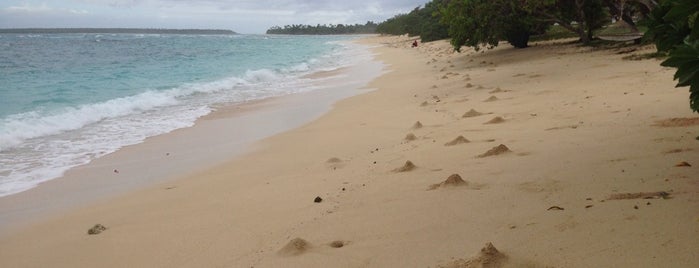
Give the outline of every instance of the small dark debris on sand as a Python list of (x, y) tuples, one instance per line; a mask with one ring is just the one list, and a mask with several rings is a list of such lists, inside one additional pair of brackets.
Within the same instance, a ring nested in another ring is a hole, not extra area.
[(565, 209), (559, 206), (552, 206), (548, 208), (547, 211), (554, 210), (559, 210), (561, 211)]
[(301, 238), (295, 238), (288, 243), (278, 252), (280, 255), (287, 256), (296, 256), (305, 253), (311, 247), (310, 243), (305, 240)]
[(685, 161), (683, 161), (675, 165), (675, 167), (691, 167), (692, 165)]
[(506, 146), (507, 145), (501, 144), (497, 146), (480, 155), (476, 156), (479, 158), (481, 158), (498, 155), (510, 152), (512, 151)]
[(659, 191), (657, 192), (649, 192), (627, 193), (618, 193), (610, 195), (607, 199), (608, 200), (616, 200), (639, 199), (669, 199), (671, 194), (667, 192), (663, 191)]
[(685, 149), (677, 149), (669, 150), (662, 153), (664, 154), (668, 154), (679, 153), (691, 151), (693, 150), (691, 148), (687, 148)]
[(87, 234), (90, 235), (96, 235), (108, 229), (106, 227), (100, 224), (97, 224), (95, 225), (87, 231)]
[(317, 196), (314, 200), (314, 203), (321, 203), (323, 200), (321, 197)]
[(416, 168), (416, 167), (410, 160), (406, 161), (404, 165), (401, 167), (394, 169), (393, 172), (407, 172), (412, 170)]

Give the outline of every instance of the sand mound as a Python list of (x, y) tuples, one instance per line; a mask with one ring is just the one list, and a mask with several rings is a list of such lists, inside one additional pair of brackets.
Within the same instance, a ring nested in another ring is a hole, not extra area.
[(663, 127), (684, 127), (688, 126), (699, 125), (699, 117), (694, 117), (696, 118), (672, 118), (658, 121), (657, 120), (654, 126)]
[(331, 157), (333, 158), (329, 158), (326, 162), (327, 163), (333, 164), (337, 163), (341, 163), (342, 161), (342, 160), (336, 157)]
[(423, 107), (425, 106), (428, 106), (430, 104), (426, 101), (423, 102), (419, 105)]
[(499, 100), (496, 96), (491, 96), (487, 99), (483, 101), (485, 102), (493, 102)]
[(428, 190), (434, 190), (441, 187), (450, 186), (465, 186), (469, 184), (469, 183), (465, 181), (457, 174), (452, 174), (444, 181), (443, 182), (431, 185), (428, 188)]
[(474, 117), (479, 116), (484, 114), (473, 109), (472, 109), (470, 110), (461, 116), (464, 118)]
[(507, 92), (509, 90), (504, 90), (498, 87), (497, 88), (489, 92), (490, 93), (492, 94), (497, 93)]
[(419, 121), (417, 121), (412, 127), (412, 129), (419, 129), (423, 127), (422, 123)]
[(408, 141), (412, 141), (417, 139), (417, 137), (412, 133), (410, 133), (406, 135), (404, 139), (404, 140)]
[(492, 156), (498, 155), (506, 153), (511, 152), (511, 151), (508, 147), (503, 144), (497, 145), (499, 146), (494, 147), (483, 154), (477, 156), (478, 158), (482, 158)]
[(469, 259), (459, 259), (452, 262), (446, 265), (437, 266), (443, 268), (495, 268), (504, 267), (508, 260), (508, 257), (504, 254), (498, 251), (492, 244), (493, 243), (488, 242), (480, 251), (477, 255)]
[(485, 124), (497, 124), (505, 122), (505, 119), (501, 117), (497, 116), (499, 117), (496, 117), (484, 123)]
[(445, 143), (445, 146), (452, 146), (464, 143), (466, 143), (470, 142), (469, 140), (464, 137), (460, 135), (453, 140), (449, 142)]
[(305, 240), (301, 238), (296, 238), (287, 243), (283, 248), (279, 250), (278, 254), (285, 256), (296, 256), (304, 253), (310, 249), (311, 245)]
[(333, 248), (340, 248), (344, 247), (347, 243), (345, 241), (337, 240), (330, 243), (329, 246)]
[(412, 170), (416, 168), (416, 167), (410, 160), (406, 161), (404, 165), (401, 167), (394, 169), (393, 172), (407, 172)]

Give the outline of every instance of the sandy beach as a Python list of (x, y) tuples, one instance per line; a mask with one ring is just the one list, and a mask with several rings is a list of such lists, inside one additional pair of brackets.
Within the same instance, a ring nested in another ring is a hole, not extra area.
[[(264, 139), (199, 172), (141, 187), (31, 222), (0, 238), (0, 267), (695, 267), (699, 265), (699, 116), (689, 109), (687, 88), (674, 89), (673, 69), (661, 67), (658, 59), (630, 60), (626, 57), (654, 52), (653, 46), (598, 49), (562, 42), (539, 43), (522, 50), (503, 45), (491, 50), (454, 52), (446, 40), (411, 47), (409, 37), (372, 37), (360, 41), (372, 46), (377, 58), (386, 65), (386, 72), (364, 88), (374, 90), (341, 100), (314, 121)], [(88, 230), (99, 223), (107, 229), (96, 235), (88, 235)], [(226, 123), (229, 114), (222, 112), (210, 122)], [(159, 137), (175, 143), (175, 134)], [(157, 148), (146, 151), (167, 154)]]

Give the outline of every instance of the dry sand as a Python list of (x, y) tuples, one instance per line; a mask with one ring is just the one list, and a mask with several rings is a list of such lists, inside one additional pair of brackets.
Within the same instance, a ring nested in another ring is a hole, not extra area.
[[(253, 152), (197, 174), (111, 199), (34, 224), (0, 241), (0, 267), (508, 267), (699, 267), (699, 140), (699, 122), (688, 107), (687, 89), (674, 89), (673, 69), (661, 68), (658, 60), (626, 61), (618, 49), (598, 50), (567, 44), (539, 44), (521, 51), (504, 45), (490, 51), (453, 54), (447, 42), (428, 43), (411, 50), (407, 37), (366, 38), (392, 70), (370, 84), (378, 90), (338, 102), (333, 110), (312, 123), (266, 139), (256, 145)], [(452, 174), (486, 185), (477, 189), (458, 187), (429, 191), (425, 189)], [(468, 110), (485, 111), (508, 120), (501, 124), (483, 124), (484, 117), (461, 117)], [(513, 152), (476, 157), (503, 143)], [(410, 160), (420, 167), (407, 172), (391, 172)], [(472, 142), (456, 146), (443, 146), (460, 134)], [(87, 235), (87, 229), (100, 223), (107, 228), (97, 235)], [(497, 101), (485, 102), (498, 87)], [(406, 131), (420, 138), (405, 142)], [(633, 53), (653, 52), (650, 47)], [(409, 128), (419, 121), (422, 128)]]

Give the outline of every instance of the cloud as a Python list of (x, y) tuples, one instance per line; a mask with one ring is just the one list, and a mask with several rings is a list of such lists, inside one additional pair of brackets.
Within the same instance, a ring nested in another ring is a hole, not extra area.
[[(217, 28), (230, 29), (244, 33), (261, 33), (270, 27), (291, 24), (362, 24), (368, 21), (380, 22), (400, 13), (406, 13), (430, 0), (253, 0), (20, 0), (11, 5), (14, 0), (0, 4), (0, 27), (148, 27), (171, 28)], [(32, 4), (40, 1), (43, 4)]]
[(24, 3), (23, 5), (14, 6), (10, 6), (3, 9), (4, 13), (15, 14), (37, 15), (46, 14), (62, 14), (79, 15), (88, 14), (89, 12), (85, 10), (74, 9), (64, 8), (57, 8), (51, 7), (44, 3), (37, 5), (33, 5), (28, 3)]

